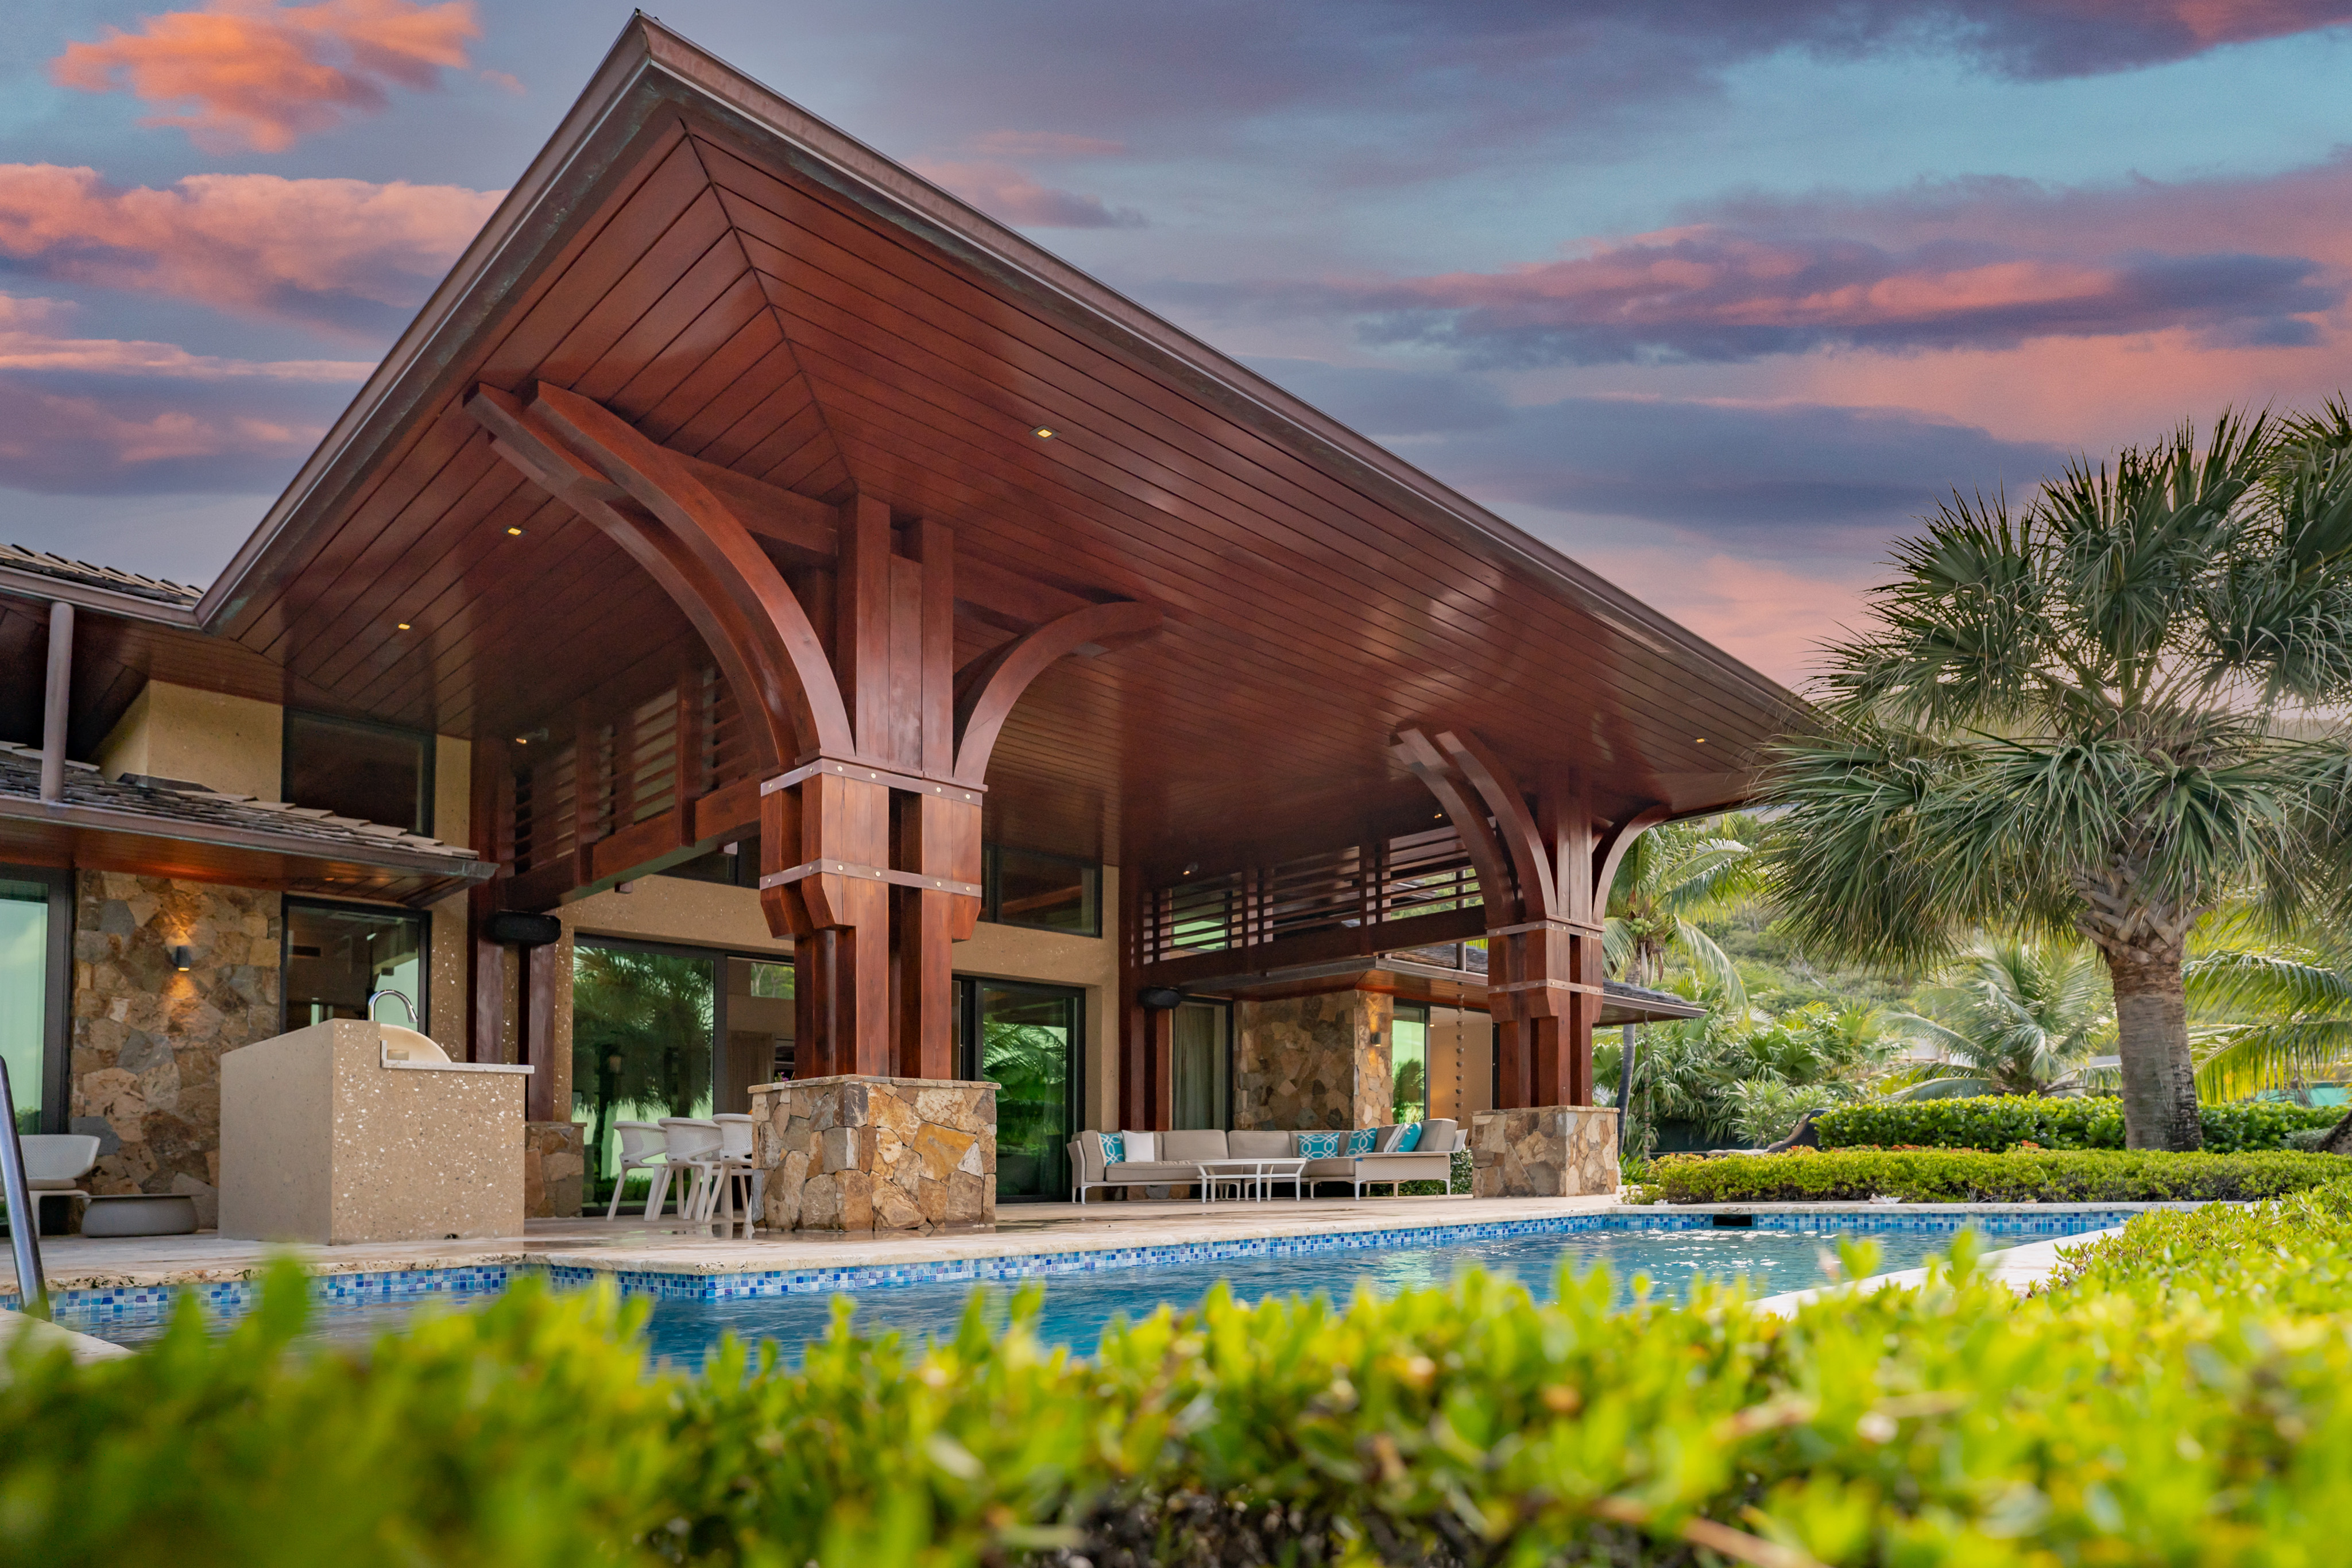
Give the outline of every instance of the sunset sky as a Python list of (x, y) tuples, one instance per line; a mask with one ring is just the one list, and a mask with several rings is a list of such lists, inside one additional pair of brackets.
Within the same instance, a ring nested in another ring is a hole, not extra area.
[[(1765, 0), (1293, 0), (1137, 5), (1118, 0), (670, 0), (666, 24), (1348, 422), (1779, 678), (1790, 681), (1880, 569), (1886, 541), (1947, 489), (2025, 491), (2057, 466), (2236, 404), (2308, 405), (2352, 383), (2352, 0), (1870, 0), (1807, 5)], [(0, 94), (0, 539), (201, 584), (218, 570), (582, 88), (629, 12), (572, 0), (350, 0), (155, 11), (78, 0), (16, 0)]]

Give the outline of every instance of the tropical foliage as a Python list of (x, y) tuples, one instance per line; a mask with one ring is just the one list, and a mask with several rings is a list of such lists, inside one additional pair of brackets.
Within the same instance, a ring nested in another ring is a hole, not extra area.
[(2207, 1100), (2235, 1099), (2259, 1092), (2296, 1092), (2313, 1080), (2340, 1077), (2352, 1060), (2352, 949), (2339, 937), (2314, 945), (2223, 948), (2193, 958), (2186, 967), (2189, 998), (2203, 1027), (2197, 1081), (2200, 1092)]
[[(1818, 1002), (1766, 1018), (1736, 1019), (1722, 1014), (1639, 1029), (1629, 1105), (1631, 1149), (1644, 1154), (1656, 1147), (1661, 1123), (1694, 1124), (1711, 1142), (1769, 1143), (1788, 1134), (1805, 1110), (1866, 1096), (1901, 1048), (1872, 1009), (1835, 1009)], [(1613, 1087), (1620, 1080), (1622, 1042), (1610, 1039), (1595, 1045), (1596, 1082)]]
[[(1920, 1146), (2002, 1151), (2026, 1144), (2047, 1149), (2121, 1149), (2126, 1145), (2122, 1101), (2113, 1097), (2049, 1097), (2006, 1095), (1910, 1101), (1889, 1098), (1838, 1107), (1821, 1115), (1814, 1125), (1822, 1148)], [(2201, 1104), (2199, 1117), (2205, 1149), (2215, 1153), (2297, 1147), (2299, 1135), (2329, 1128), (2336, 1119), (2336, 1111), (2273, 1101)]]
[(1875, 1198), (1932, 1203), (2134, 1203), (2158, 1201), (2241, 1201), (2269, 1198), (2321, 1186), (2352, 1183), (2352, 1160), (2328, 1154), (2275, 1150), (2230, 1154), (2094, 1150), (2014, 1150), (2000, 1154), (1964, 1149), (1893, 1150), (1844, 1148), (1724, 1159), (1670, 1154), (1654, 1163), (1654, 1189), (1670, 1203), (1866, 1202)]
[[(1564, 1278), (1553, 1302), (1483, 1272), (1383, 1298), (1209, 1300), (1113, 1329), (1085, 1361), (1040, 1344), (1034, 1289), (999, 1336), (975, 1311), (953, 1337), (927, 1346), (857, 1338), (845, 1321), (792, 1373), (730, 1348), (698, 1377), (648, 1364), (636, 1309), (522, 1287), (488, 1311), (428, 1318), (357, 1354), (295, 1348), (310, 1286), (291, 1270), (269, 1281), (263, 1312), (225, 1337), (209, 1334), (192, 1303), (157, 1350), (89, 1366), (17, 1347), (0, 1394), (0, 1555), (12, 1563), (284, 1565), (771, 1563), (950, 1568), (1044, 1563), (1696, 1563), (1803, 1564), (2315, 1563), (2339, 1561), (2352, 1460), (2352, 1212), (2341, 1185), (2258, 1209), (2144, 1216), (2034, 1300), (1976, 1272), (1966, 1242), (1924, 1288), (1828, 1297), (1783, 1320), (1717, 1288), (1617, 1311), (1606, 1277)], [(1708, 1163), (1720, 1168), (1827, 1162), (1812, 1155)], [(1852, 1274), (1874, 1269), (1865, 1246), (1843, 1254)]]
[(2095, 954), (2081, 945), (2010, 936), (1980, 938), (1961, 961), (1947, 969), (1924, 999), (1929, 1012), (1896, 1014), (1892, 1026), (1940, 1053), (1940, 1059), (1919, 1069), (1919, 1082), (1893, 1092), (1906, 1098), (1975, 1095), (2033, 1095), (2076, 1091), (2083, 1086), (2087, 1059), (2113, 1040), (2113, 1012), (2103, 967)]
[(1759, 890), (1762, 872), (1752, 842), (1759, 827), (1753, 819), (1734, 815), (1697, 823), (1665, 824), (1639, 836), (1621, 863), (1607, 904), (1603, 953), (1612, 973), (1627, 983), (1655, 988), (1664, 983), (1670, 958), (1688, 968), (1700, 991), (1715, 996), (1731, 1013), (1744, 1012), (1748, 1003), (1738, 968), (1698, 922), (1703, 915), (1722, 911)]
[(2128, 1134), (2134, 1147), (2196, 1146), (2196, 1100), (2182, 972), (2190, 928), (2227, 899), (2253, 901), (2282, 925), (2352, 887), (2352, 750), (2333, 714), (2352, 691), (2352, 414), (2340, 403), (2312, 419), (2281, 424), (2225, 415), (2203, 436), (2189, 429), (2103, 464), (2078, 462), (2016, 514), (2000, 499), (1955, 497), (1895, 549), (1895, 579), (1872, 595), (1866, 628), (1827, 646), (1820, 726), (1778, 750), (1768, 798), (1790, 812), (1776, 827), (1775, 892), (1797, 936), (1820, 948), (1897, 966), (1946, 959), (1979, 927), (2084, 935), (2098, 948), (2113, 982)]

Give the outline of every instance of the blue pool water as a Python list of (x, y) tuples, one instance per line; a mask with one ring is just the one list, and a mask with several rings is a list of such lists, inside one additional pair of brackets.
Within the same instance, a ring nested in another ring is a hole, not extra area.
[[(1222, 1278), (1244, 1301), (1320, 1292), (1339, 1302), (1364, 1285), (1384, 1294), (1441, 1283), (1469, 1265), (1514, 1275), (1539, 1299), (1549, 1299), (1561, 1263), (1580, 1273), (1602, 1264), (1609, 1268), (1621, 1303), (1632, 1300), (1636, 1277), (1646, 1277), (1654, 1294), (1685, 1296), (1697, 1278), (1745, 1279), (1756, 1296), (1807, 1288), (1834, 1280), (1839, 1238), (1860, 1228), (1878, 1248), (1881, 1272), (1911, 1268), (1950, 1249), (1953, 1230), (1905, 1228), (1880, 1232), (1875, 1215), (1844, 1226), (1838, 1216), (1822, 1216), (1814, 1229), (1630, 1229), (1532, 1234), (1325, 1250), (1060, 1274), (1045, 1279), (1040, 1332), (1046, 1341), (1090, 1353), (1113, 1319), (1140, 1317), (1163, 1302), (1191, 1306)], [(646, 1331), (654, 1355), (684, 1366), (699, 1366), (723, 1334), (776, 1342), (782, 1360), (797, 1363), (804, 1342), (823, 1335), (831, 1318), (832, 1295), (813, 1292), (719, 1299), (655, 1301)], [(894, 1331), (915, 1339), (953, 1333), (974, 1287), (969, 1281), (873, 1286), (855, 1291), (857, 1322), (866, 1333)], [(321, 1303), (311, 1333), (317, 1343), (359, 1347), (419, 1310), (415, 1298)], [(123, 1344), (147, 1343), (164, 1332), (163, 1309), (94, 1309), (61, 1301), (59, 1322)], [(1995, 1248), (2053, 1235), (2050, 1218), (2027, 1226), (2003, 1214), (1970, 1218), (1983, 1247)], [(489, 1291), (446, 1291), (430, 1298), (441, 1310), (463, 1310), (488, 1300)], [(1005, 1320), (1012, 1286), (990, 1285), (992, 1320)], [(2085, 1215), (2075, 1228), (2091, 1229), (2116, 1222), (2114, 1216)]]

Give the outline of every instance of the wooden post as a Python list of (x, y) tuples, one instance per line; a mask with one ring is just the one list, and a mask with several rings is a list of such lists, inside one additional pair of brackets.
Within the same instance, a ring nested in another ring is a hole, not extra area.
[(510, 750), (505, 740), (487, 737), (477, 740), (471, 753), (469, 847), (499, 868), (492, 880), (474, 884), (467, 895), (467, 983), (470, 1004), (466, 1012), (465, 1056), (467, 1061), (492, 1062), (499, 1061), (506, 1000), (503, 947), (483, 936), (484, 922), (502, 906), (504, 885), (513, 873), (514, 779)]
[[(916, 521), (899, 555), (887, 503), (863, 492), (834, 511), (832, 616), (810, 612), (740, 517), (698, 476), (696, 466), (590, 399), (543, 382), (522, 397), (484, 382), (466, 401), (467, 411), (495, 436), (498, 454), (600, 528), (657, 581), (701, 632), (746, 717), (753, 756), (776, 772), (762, 784), (761, 894), (772, 932), (795, 937), (797, 1051), (803, 1075), (903, 1072), (944, 1078), (953, 1071), (952, 942), (970, 936), (979, 917), (982, 796), (992, 747), (1015, 703), (1035, 677), (1067, 653), (1104, 650), (1155, 630), (1159, 614), (1139, 603), (1087, 604), (1014, 638), (959, 677), (954, 666), (954, 538), (944, 525)], [(593, 728), (581, 716), (579, 851), (586, 862), (596, 773)], [(687, 770), (682, 708), (680, 779)]]

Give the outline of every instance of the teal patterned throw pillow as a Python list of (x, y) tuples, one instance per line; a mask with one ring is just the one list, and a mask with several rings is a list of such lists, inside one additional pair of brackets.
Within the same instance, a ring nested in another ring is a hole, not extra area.
[(1422, 1123), (1416, 1122), (1404, 1127), (1391, 1152), (1396, 1153), (1409, 1153), (1416, 1150), (1423, 1131)]
[(1097, 1136), (1100, 1145), (1103, 1160), (1106, 1165), (1122, 1163), (1124, 1159), (1124, 1138), (1122, 1133), (1097, 1133)]
[(1341, 1135), (1339, 1132), (1315, 1133), (1301, 1132), (1297, 1135), (1297, 1153), (1300, 1157), (1310, 1159), (1337, 1157)]
[(1381, 1128), (1365, 1128), (1352, 1131), (1349, 1134), (1347, 1152), (1349, 1156), (1368, 1155), (1374, 1153)]

